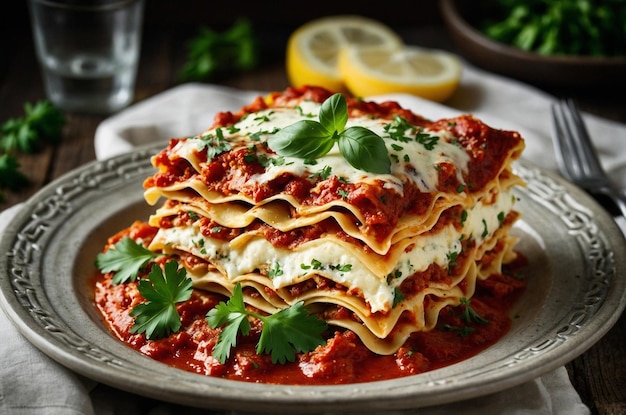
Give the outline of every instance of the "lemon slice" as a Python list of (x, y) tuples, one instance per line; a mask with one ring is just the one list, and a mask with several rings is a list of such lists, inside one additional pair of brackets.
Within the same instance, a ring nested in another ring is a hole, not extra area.
[(355, 48), (344, 48), (340, 54), (339, 61), (340, 74), (350, 92), (354, 95), (362, 97), (391, 93), (407, 93), (419, 96), (433, 101), (442, 102), (449, 98), (457, 89), (461, 76), (462, 66), (457, 56), (448, 52), (432, 49), (427, 49), (408, 45), (401, 48), (390, 49), (381, 47)]
[(355, 15), (336, 15), (313, 20), (301, 26), (290, 35), (287, 46), (286, 57), (286, 69), (291, 85), (297, 87), (305, 85), (315, 85), (324, 87), (335, 92), (347, 92), (338, 67), (338, 56), (340, 51), (348, 46), (369, 47), (379, 47), (385, 49), (395, 49), (403, 46), (402, 39), (390, 28), (375, 20)]

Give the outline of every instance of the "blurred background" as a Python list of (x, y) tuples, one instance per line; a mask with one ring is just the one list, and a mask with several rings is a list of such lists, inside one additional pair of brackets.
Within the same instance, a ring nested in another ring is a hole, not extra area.
[[(275, 1), (270, 4), (256, 1), (246, 1), (234, 3), (185, 0), (148, 0), (146, 4), (143, 36), (161, 36), (165, 33), (175, 39), (191, 39), (202, 25), (217, 31), (227, 30), (238, 18), (246, 18), (252, 23), (254, 31), (258, 37), (264, 63), (272, 63), (284, 58), (285, 47), (289, 34), (300, 25), (312, 19), (326, 15), (341, 14), (357, 14), (379, 20), (389, 25), (402, 36), (409, 29), (420, 26), (441, 25), (441, 21), (437, 0), (426, 0), (408, 3), (399, 7), (387, 7), (383, 8), (367, 6), (362, 1), (352, 0), (343, 1), (329, 0), (320, 0), (294, 8), (294, 3), (289, 1)], [(27, 37), (32, 39), (27, 3), (26, 1), (11, 1), (3, 3), (3, 9), (0, 13), (0, 78), (7, 69), (8, 61), (17, 53), (33, 53), (23, 49), (29, 43), (20, 41)], [(174, 42), (169, 49), (161, 52), (174, 60), (184, 60), (185, 46)]]

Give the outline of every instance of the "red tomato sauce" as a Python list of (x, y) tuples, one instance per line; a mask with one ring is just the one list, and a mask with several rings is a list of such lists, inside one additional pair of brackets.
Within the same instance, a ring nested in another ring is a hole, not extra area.
[[(525, 288), (525, 282), (515, 276), (525, 267), (525, 258), (521, 254), (516, 262), (505, 267), (502, 274), (494, 275), (484, 281), (478, 281), (475, 294), (471, 299), (471, 308), (489, 323), (484, 324), (478, 322), (468, 323), (461, 318), (466, 306), (448, 307), (441, 311), (437, 327), (433, 331), (414, 333), (395, 354), (384, 356), (375, 354), (365, 347), (354, 333), (342, 328), (328, 328), (326, 345), (320, 346), (311, 352), (297, 354), (295, 361), (284, 364), (273, 364), (269, 355), (258, 355), (255, 351), (262, 327), (254, 320), (249, 336), (239, 336), (236, 347), (231, 352), (230, 358), (223, 364), (211, 355), (221, 329), (211, 329), (205, 319), (207, 312), (227, 297), (195, 289), (191, 299), (177, 305), (183, 327), (179, 331), (163, 339), (148, 340), (144, 334), (130, 333), (134, 320), (130, 313), (133, 307), (145, 301), (140, 295), (135, 282), (112, 284), (111, 274), (99, 275), (94, 279), (94, 301), (111, 333), (131, 348), (167, 365), (198, 374), (234, 380), (271, 384), (315, 385), (346, 384), (392, 379), (422, 373), (459, 362), (477, 354), (496, 343), (511, 327), (510, 309)], [(130, 227), (137, 232), (128, 236), (150, 238), (149, 227)], [(109, 240), (111, 244), (127, 233), (123, 231)]]

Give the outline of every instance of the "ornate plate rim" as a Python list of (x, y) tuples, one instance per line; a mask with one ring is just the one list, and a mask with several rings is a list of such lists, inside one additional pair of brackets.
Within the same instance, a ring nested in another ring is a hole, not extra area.
[[(97, 324), (75, 274), (77, 264), (85, 265), (80, 253), (87, 236), (97, 232), (116, 232), (102, 225), (143, 197), (138, 185), (153, 171), (148, 159), (163, 146), (149, 145), (107, 160), (92, 162), (55, 180), (27, 201), (5, 230), (0, 246), (4, 253), (0, 259), (0, 303), (8, 316), (26, 338), (50, 357), (72, 370), (94, 380), (138, 394), (172, 402), (206, 408), (240, 410), (364, 410), (413, 408), (453, 402), (497, 392), (523, 383), (563, 365), (584, 352), (596, 342), (614, 325), (626, 305), (626, 259), (613, 253), (624, 245), (624, 237), (608, 213), (584, 192), (553, 173), (543, 170), (524, 160), (516, 161), (515, 169), (529, 184), (519, 192), (522, 214), (540, 211), (562, 236), (567, 234), (567, 251), (556, 251), (546, 230), (522, 223), (521, 236), (537, 249), (546, 250), (547, 261), (534, 271), (553, 276), (543, 281), (535, 294), (546, 288), (550, 291), (505, 342), (507, 350), (498, 350), (498, 344), (470, 360), (427, 373), (395, 380), (359, 384), (307, 387), (253, 384), (206, 377), (171, 368), (145, 357), (121, 344)], [(570, 260), (575, 253), (582, 254), (576, 286), (585, 291), (563, 300), (569, 308), (553, 324), (542, 315), (559, 300), (552, 291), (564, 277), (551, 272), (550, 254)], [(56, 280), (72, 283), (73, 290), (67, 301), (49, 302), (62, 296)], [(534, 328), (538, 335), (527, 334), (536, 321), (545, 325)], [(131, 194), (134, 201), (119, 200), (118, 194)], [(68, 237), (71, 246), (65, 247), (58, 237)], [(80, 324), (66, 316), (79, 313)]]

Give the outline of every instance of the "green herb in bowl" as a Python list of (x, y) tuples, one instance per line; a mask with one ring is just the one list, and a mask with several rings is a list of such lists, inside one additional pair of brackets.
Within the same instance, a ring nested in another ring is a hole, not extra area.
[(485, 8), (478, 28), (492, 39), (524, 50), (546, 55), (600, 56), (605, 57), (626, 56), (626, 0), (492, 0), (480, 4)]

